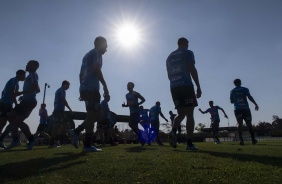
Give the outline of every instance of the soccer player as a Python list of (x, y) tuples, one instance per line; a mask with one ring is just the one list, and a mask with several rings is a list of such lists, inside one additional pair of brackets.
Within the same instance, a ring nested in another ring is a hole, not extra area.
[[(141, 137), (140, 136), (138, 127), (139, 119), (139, 106), (145, 102), (145, 98), (139, 93), (133, 90), (134, 86), (134, 83), (132, 82), (128, 82), (127, 87), (128, 91), (129, 91), (126, 95), (127, 104), (123, 103), (122, 106), (123, 107), (129, 107), (130, 113), (130, 117), (129, 126), (133, 131), (137, 136), (138, 134), (139, 140), (140, 140), (142, 145), (144, 145), (144, 142), (143, 142)], [(142, 101), (138, 102), (139, 98)]]
[(46, 133), (47, 124), (48, 114), (46, 107), (46, 104), (42, 103), (44, 104), (41, 104), (40, 111), (39, 109), (40, 122), (36, 132), (34, 135), (36, 138), (40, 135), (43, 135), (46, 139), (50, 140), (50, 138), (49, 134)]
[(36, 106), (37, 105), (36, 94), (40, 92), (40, 88), (38, 84), (38, 75), (36, 71), (39, 67), (39, 62), (34, 60), (30, 60), (27, 64), (26, 67), (26, 71), (30, 73), (29, 74), (26, 78), (24, 82), (23, 89), (23, 95), (20, 99), (20, 103), (15, 106), (8, 117), (8, 120), (13, 127), (12, 128), (12, 135), (13, 139), (12, 143), (5, 149), (10, 149), (18, 145), (18, 128), (22, 129), (21, 130), (28, 139), (29, 141), (27, 148), (29, 150), (31, 150), (36, 141), (35, 137), (31, 134), (29, 127), (24, 121), (27, 117), (28, 118), (32, 111)]
[(93, 152), (102, 151), (102, 150), (90, 145), (92, 144), (92, 142), (94, 123), (101, 118), (100, 101), (101, 97), (99, 91), (100, 87), (99, 82), (103, 85), (104, 94), (105, 96), (109, 95), (109, 92), (101, 70), (102, 66), (102, 56), (107, 50), (107, 40), (103, 37), (100, 36), (95, 39), (94, 44), (95, 48), (91, 50), (84, 56), (80, 72), (80, 98), (85, 101), (87, 114), (85, 120), (77, 129), (70, 131), (72, 140), (72, 143), (74, 147), (78, 148), (78, 138), (80, 130), (79, 129), (80, 127), (85, 128), (86, 132), (83, 151), (87, 152)]
[(222, 108), (218, 106), (214, 106), (214, 102), (213, 101), (209, 101), (210, 109), (209, 107), (206, 111), (202, 111), (200, 107), (199, 110), (202, 114), (209, 113), (210, 113), (211, 117), (211, 123), (210, 127), (212, 128), (213, 136), (215, 144), (219, 144), (220, 142), (219, 137), (218, 139), (219, 130), (219, 126), (220, 120), (218, 110), (221, 110), (224, 114), (226, 119), (227, 118), (228, 120), (228, 117), (225, 112)]
[[(7, 113), (11, 112), (12, 108), (13, 108), (13, 104), (17, 105), (16, 97), (22, 94), (22, 92), (19, 92), (19, 81), (24, 81), (26, 76), (26, 72), (23, 70), (18, 70), (16, 73), (16, 77), (11, 78), (6, 84), (2, 92), (1, 98), (0, 101), (0, 133), (1, 133), (7, 122)], [(3, 143), (3, 141), (6, 136), (11, 130), (12, 125), (11, 127), (10, 123), (6, 128), (5, 131), (1, 134), (0, 139), (0, 149), (5, 149), (6, 147)], [(17, 141), (20, 145), (20, 141), (18, 140)]]
[(66, 99), (66, 90), (68, 90), (70, 85), (71, 84), (67, 81), (65, 79), (62, 83), (61, 87), (55, 92), (54, 109), (53, 113), (54, 123), (55, 121), (54, 127), (51, 134), (50, 144), (49, 147), (54, 147), (52, 148), (59, 147), (60, 147), (59, 139), (59, 135), (60, 135), (65, 131), (67, 130), (68, 126), (68, 119), (65, 113), (65, 107), (67, 107), (72, 114), (72, 110), (69, 105)]
[(158, 143), (161, 147), (163, 144), (160, 139), (159, 136), (159, 125), (160, 127), (159, 114), (167, 123), (168, 121), (165, 117), (161, 111), (160, 102), (158, 102), (160, 101), (156, 102), (155, 107), (154, 105), (151, 109), (150, 107), (149, 116), (149, 121), (151, 125), (152, 129), (154, 129), (156, 133), (156, 137), (157, 145)]
[[(195, 66), (195, 62), (194, 55), (192, 51), (188, 50), (188, 40), (185, 38), (180, 38), (178, 41), (178, 49), (172, 52), (168, 57), (166, 61), (167, 72), (170, 83), (171, 95), (178, 113), (178, 114), (174, 120), (172, 130), (169, 135), (170, 140), (170, 144), (173, 148), (177, 148), (177, 139), (176, 132), (178, 127), (183, 119), (187, 117), (186, 125), (187, 137), (187, 145), (186, 150), (197, 150), (197, 147), (193, 145), (192, 140), (195, 122), (194, 121), (194, 107), (198, 105), (196, 98), (200, 98), (202, 94), (198, 77), (198, 73)], [(197, 87), (197, 93), (195, 96), (195, 93), (191, 77), (191, 75)]]
[(242, 136), (242, 132), (243, 120), (245, 121), (250, 133), (252, 140), (252, 144), (256, 144), (257, 140), (255, 139), (254, 132), (252, 126), (252, 117), (250, 109), (248, 103), (247, 98), (255, 105), (255, 109), (257, 112), (259, 108), (253, 97), (250, 94), (249, 89), (241, 86), (241, 80), (239, 79), (235, 79), (234, 81), (234, 85), (236, 86), (232, 91), (231, 89), (230, 98), (230, 102), (235, 105), (234, 106), (234, 112), (237, 120), (238, 126), (238, 132), (240, 141), (240, 145), (244, 145), (244, 141)]

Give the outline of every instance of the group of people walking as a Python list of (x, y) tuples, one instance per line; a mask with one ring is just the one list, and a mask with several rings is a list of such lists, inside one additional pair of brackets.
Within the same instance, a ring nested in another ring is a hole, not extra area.
[[(44, 134), (44, 126), (48, 114), (46, 110), (46, 105), (42, 103), (40, 111), (41, 122), (35, 134), (31, 134), (29, 127), (24, 121), (31, 113), (37, 104), (36, 95), (40, 90), (38, 83), (38, 76), (36, 72), (39, 67), (39, 62), (31, 59), (26, 66), (26, 70), (18, 70), (15, 77), (9, 80), (5, 86), (0, 101), (0, 131), (2, 131), (8, 121), (10, 123), (0, 137), (0, 147), (3, 149), (10, 149), (20, 144), (18, 133), (19, 127), (28, 139), (28, 144), (27, 149), (32, 149), (38, 135), (43, 133), (46, 137), (50, 139), (50, 147), (55, 147), (59, 146), (57, 140), (60, 133), (68, 128), (67, 124), (68, 120), (64, 110), (66, 106), (72, 114), (72, 111), (66, 99), (66, 91), (70, 86), (70, 82), (65, 80), (55, 94), (54, 108), (53, 115), (55, 123), (51, 136)], [(169, 134), (170, 144), (173, 148), (177, 147), (177, 132), (183, 119), (186, 117), (186, 127), (187, 139), (186, 150), (197, 150), (197, 148), (193, 143), (193, 135), (195, 123), (194, 116), (194, 108), (198, 106), (197, 99), (201, 97), (202, 93), (197, 70), (195, 66), (195, 61), (193, 52), (188, 49), (189, 42), (185, 37), (178, 40), (178, 49), (172, 52), (168, 57), (166, 61), (167, 75), (170, 82), (170, 89), (173, 102), (177, 111), (176, 117), (171, 111), (172, 130)], [(110, 97), (109, 91), (101, 69), (103, 62), (102, 56), (107, 52), (107, 42), (104, 37), (98, 36), (94, 42), (94, 49), (91, 49), (83, 58), (79, 76), (80, 82), (80, 100), (85, 102), (86, 112), (86, 119), (77, 128), (69, 130), (70, 135), (73, 147), (78, 148), (79, 133), (85, 130), (83, 151), (87, 152), (103, 151), (95, 147), (92, 143), (94, 132), (94, 123), (99, 122), (112, 123), (109, 120), (111, 116), (108, 104)], [(129, 82), (127, 85), (126, 103), (122, 103), (122, 107), (129, 107), (130, 117), (129, 126), (138, 137), (142, 145), (146, 144), (151, 144), (152, 138), (149, 136), (153, 130), (158, 145), (164, 145), (159, 138), (159, 116), (168, 122), (161, 110), (159, 101), (151, 109), (145, 109), (140, 105), (145, 102), (145, 98), (139, 93), (134, 90), (134, 82)], [(238, 129), (241, 146), (245, 144), (242, 135), (242, 130), (243, 120), (245, 120), (251, 135), (253, 144), (257, 144), (251, 124), (252, 119), (247, 99), (255, 104), (255, 109), (258, 110), (258, 106), (247, 88), (241, 87), (241, 83), (240, 79), (235, 79), (234, 83), (236, 87), (231, 91), (230, 98), (235, 108), (235, 114), (238, 124)], [(219, 121), (218, 109), (222, 111), (227, 119), (228, 117), (223, 109), (218, 106), (214, 106), (212, 101), (209, 101), (210, 108), (205, 111), (199, 109), (202, 114), (210, 112), (215, 142), (220, 143), (217, 136)], [(7, 148), (3, 143), (4, 138), (11, 130), (13, 139), (11, 144)], [(145, 131), (149, 132), (146, 139), (140, 132), (138, 122), (142, 125)], [(19, 92), (19, 81), (24, 81), (23, 90)], [(104, 99), (101, 103), (100, 84), (102, 85)], [(21, 95), (19, 104), (15, 98)], [(196, 93), (195, 91), (192, 79), (196, 87)], [(26, 72), (28, 72), (28, 76), (26, 78)]]

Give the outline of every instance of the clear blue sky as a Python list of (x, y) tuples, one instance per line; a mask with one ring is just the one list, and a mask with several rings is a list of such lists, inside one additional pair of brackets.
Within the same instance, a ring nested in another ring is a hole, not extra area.
[[(175, 110), (171, 97), (166, 71), (165, 62), (168, 55), (177, 48), (177, 39), (184, 36), (190, 40), (190, 49), (194, 52), (203, 94), (199, 101), (199, 105), (204, 111), (208, 106), (208, 101), (212, 100), (226, 111), (230, 118), (230, 125), (236, 125), (232, 105), (229, 100), (230, 90), (234, 87), (233, 80), (240, 77), (243, 86), (248, 87), (252, 95), (260, 107), (260, 111), (254, 111), (254, 105), (250, 104), (253, 116), (253, 124), (262, 121), (272, 122), (272, 115), (282, 116), (282, 87), (281, 82), (282, 60), (282, 0), (205, 0), (201, 1), (189, 0), (178, 1), (159, 0), (143, 1), (125, 0), (121, 1), (115, 0), (87, 0), (78, 1), (74, 0), (25, 0), (1, 1), (0, 3), (0, 64), (0, 88), (3, 89), (6, 82), (13, 77), (18, 69), (24, 69), (28, 60), (34, 59), (40, 62), (39, 73), (41, 92), (37, 97), (38, 105), (26, 122), (30, 125), (32, 132), (36, 130), (39, 120), (38, 112), (40, 103), (42, 103), (45, 81), (51, 85), (46, 94), (47, 109), (50, 115), (53, 110), (54, 93), (60, 87), (62, 80), (68, 80), (72, 84), (67, 92), (67, 100), (74, 111), (85, 111), (84, 103), (78, 101), (79, 93), (79, 72), (83, 56), (93, 48), (93, 40), (100, 35), (106, 37), (108, 41), (108, 51), (104, 56), (104, 64), (102, 70), (111, 95), (110, 109), (118, 114), (129, 115), (129, 108), (122, 108), (121, 104), (125, 101), (126, 85), (128, 81), (133, 81), (136, 85), (135, 90), (141, 93), (146, 99), (143, 107), (148, 108), (153, 106), (156, 101), (160, 101), (163, 113), (169, 119), (168, 110)], [(115, 38), (116, 29), (127, 22), (136, 24), (138, 28), (142, 33), (140, 44), (130, 49), (122, 48)], [(196, 125), (200, 122), (209, 125), (209, 115), (202, 115), (196, 108), (195, 113)], [(221, 126), (227, 126), (228, 121), (221, 115)]]

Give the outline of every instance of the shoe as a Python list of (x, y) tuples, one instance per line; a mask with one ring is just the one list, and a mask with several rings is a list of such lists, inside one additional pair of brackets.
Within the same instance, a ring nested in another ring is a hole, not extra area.
[(188, 145), (186, 146), (186, 150), (192, 150), (193, 151), (198, 150), (198, 146), (197, 148), (196, 146), (192, 144), (193, 145)]
[(73, 146), (78, 149), (78, 141), (79, 135), (75, 133), (73, 129), (69, 129), (68, 132), (70, 135), (70, 136), (72, 143)]
[(102, 149), (99, 149), (93, 146), (89, 147), (85, 147), (83, 148), (83, 152), (102, 152)]
[(49, 148), (57, 148), (61, 147), (61, 144), (60, 146), (59, 141), (56, 141), (53, 145), (49, 145)]
[(177, 146), (177, 139), (176, 135), (172, 130), (169, 134), (169, 142), (171, 147), (176, 148)]
[(36, 139), (34, 137), (33, 140), (29, 141), (28, 146), (27, 144), (27, 149), (30, 150), (32, 149), (36, 142)]
[(17, 141), (12, 141), (10, 145), (5, 148), (5, 149), (9, 150), (7, 149), (12, 149), (13, 148), (21, 145), (21, 144), (20, 140), (15, 140)]
[(252, 141), (253, 146), (254, 145), (257, 144), (258, 141), (255, 139), (253, 140)]
[(216, 141), (213, 143), (217, 144), (220, 144), (220, 141)]
[(244, 141), (240, 141), (240, 145), (243, 146), (244, 145)]
[(6, 147), (2, 141), (0, 143), (0, 148), (5, 149)]

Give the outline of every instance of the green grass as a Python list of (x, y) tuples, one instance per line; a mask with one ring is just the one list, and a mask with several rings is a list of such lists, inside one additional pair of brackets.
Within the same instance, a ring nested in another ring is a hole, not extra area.
[(182, 144), (176, 149), (171, 148), (168, 144), (162, 147), (155, 145), (141, 147), (135, 144), (127, 145), (109, 146), (103, 147), (103, 152), (99, 153), (89, 153), (85, 154), (81, 153), (81, 149), (75, 149), (69, 145), (51, 149), (46, 146), (35, 146), (33, 150), (27, 151), (24, 146), (14, 148), (13, 150), (0, 152), (0, 183), (48, 183), (52, 184), (67, 183), (161, 183), (214, 183), (218, 184), (223, 183), (253, 183), (258, 184), (277, 183), (281, 183), (282, 179), (282, 141), (274, 141), (272, 142), (259, 142), (256, 146), (247, 141), (245, 146), (239, 146), (237, 142), (225, 142), (219, 145), (215, 145), (212, 143), (197, 143), (196, 145), (201, 149), (197, 152), (185, 151), (185, 145)]

